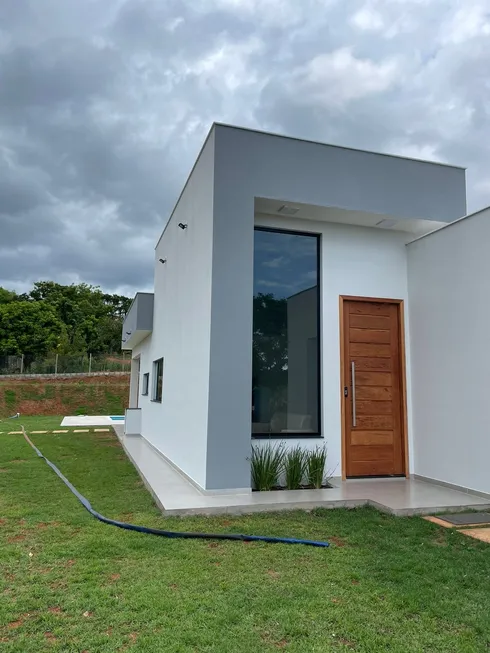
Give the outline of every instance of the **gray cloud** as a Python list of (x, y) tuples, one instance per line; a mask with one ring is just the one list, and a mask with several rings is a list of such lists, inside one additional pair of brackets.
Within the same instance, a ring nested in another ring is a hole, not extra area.
[(51, 278), (67, 283), (81, 280), (129, 293), (152, 286), (153, 247), (213, 119), (353, 146), (468, 165), (468, 195), (470, 211), (490, 203), (490, 179), (487, 172), (490, 94), (487, 72), (490, 49), (490, 22), (486, 0), (313, 0), (105, 0), (2, 0), (0, 7), (0, 284), (21, 290), (36, 279)]

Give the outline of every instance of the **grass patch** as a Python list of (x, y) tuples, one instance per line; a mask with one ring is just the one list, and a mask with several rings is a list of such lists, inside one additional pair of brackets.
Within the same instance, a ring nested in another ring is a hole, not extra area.
[[(37, 457), (21, 436), (0, 435), (0, 593), (0, 638), (2, 653), (102, 651), (106, 652), (235, 653), (286, 651), (296, 653), (389, 652), (473, 653), (487, 651), (490, 644), (490, 591), (490, 547), (418, 518), (394, 518), (369, 509), (279, 513), (237, 517), (162, 518), (113, 434), (72, 434), (32, 436), (34, 441), (101, 513), (126, 521), (175, 530), (226, 531), (331, 540), (331, 549), (316, 549), (299, 546), (172, 540), (122, 531), (95, 521), (41, 459)], [(25, 424), (29, 430), (44, 430), (49, 423), (45, 417)]]
[(16, 392), (13, 390), (5, 389), (4, 392), (4, 401), (5, 407), (7, 411), (11, 412), (13, 411), (16, 404)]
[(63, 416), (21, 416), (21, 418), (15, 419), (6, 419), (0, 418), (0, 432), (19, 430), (21, 424), (25, 427), (28, 432), (35, 430), (48, 430), (48, 431), (60, 429)]

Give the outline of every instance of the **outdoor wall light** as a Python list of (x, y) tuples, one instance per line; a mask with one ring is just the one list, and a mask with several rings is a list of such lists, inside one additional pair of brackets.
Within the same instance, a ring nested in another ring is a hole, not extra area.
[(159, 262), (163, 264), (165, 264), (167, 261), (167, 259), (159, 258)]
[(178, 226), (180, 228), (183, 230), (185, 230), (186, 229), (188, 225), (183, 223), (179, 223)]

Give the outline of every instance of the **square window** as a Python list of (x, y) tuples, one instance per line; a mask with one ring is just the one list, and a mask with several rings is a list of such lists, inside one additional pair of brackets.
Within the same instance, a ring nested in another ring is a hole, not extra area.
[(163, 357), (153, 362), (153, 383), (152, 400), (158, 402), (162, 403), (163, 377)]
[(149, 393), (149, 373), (145, 373), (144, 375), (143, 373), (142, 390), (142, 395), (147, 396)]

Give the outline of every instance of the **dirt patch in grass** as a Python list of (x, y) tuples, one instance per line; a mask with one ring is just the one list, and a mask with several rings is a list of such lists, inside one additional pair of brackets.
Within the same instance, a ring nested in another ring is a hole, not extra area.
[(129, 394), (129, 384), (130, 374), (114, 376), (77, 377), (58, 379), (56, 377), (39, 379), (0, 379), (0, 415), (8, 415), (19, 411), (23, 416), (41, 415), (102, 414), (122, 414), (127, 404), (127, 398)]
[(24, 624), (25, 620), (31, 616), (30, 613), (24, 613), (16, 620), (13, 621), (8, 624), (7, 623), (7, 628), (11, 630), (14, 630), (20, 627)]
[(330, 536), (328, 539), (329, 542), (340, 548), (347, 546), (347, 542), (344, 540), (338, 537), (334, 536)]
[(26, 534), (19, 534), (8, 538), (7, 541), (9, 543), (15, 543), (23, 541), (26, 539)]
[(341, 637), (341, 638), (338, 639), (338, 642), (344, 646), (350, 649), (355, 649), (356, 645), (355, 643), (347, 639)]
[(289, 643), (284, 637), (279, 640), (275, 640), (269, 631), (264, 631), (261, 635), (261, 639), (266, 643), (275, 647), (279, 649), (283, 649), (287, 647)]
[(269, 570), (265, 573), (271, 578), (276, 579), (280, 578), (281, 574), (278, 572), (274, 570)]
[(441, 528), (435, 535), (432, 540), (432, 543), (437, 546), (446, 547), (448, 546), (447, 535), (447, 531)]

